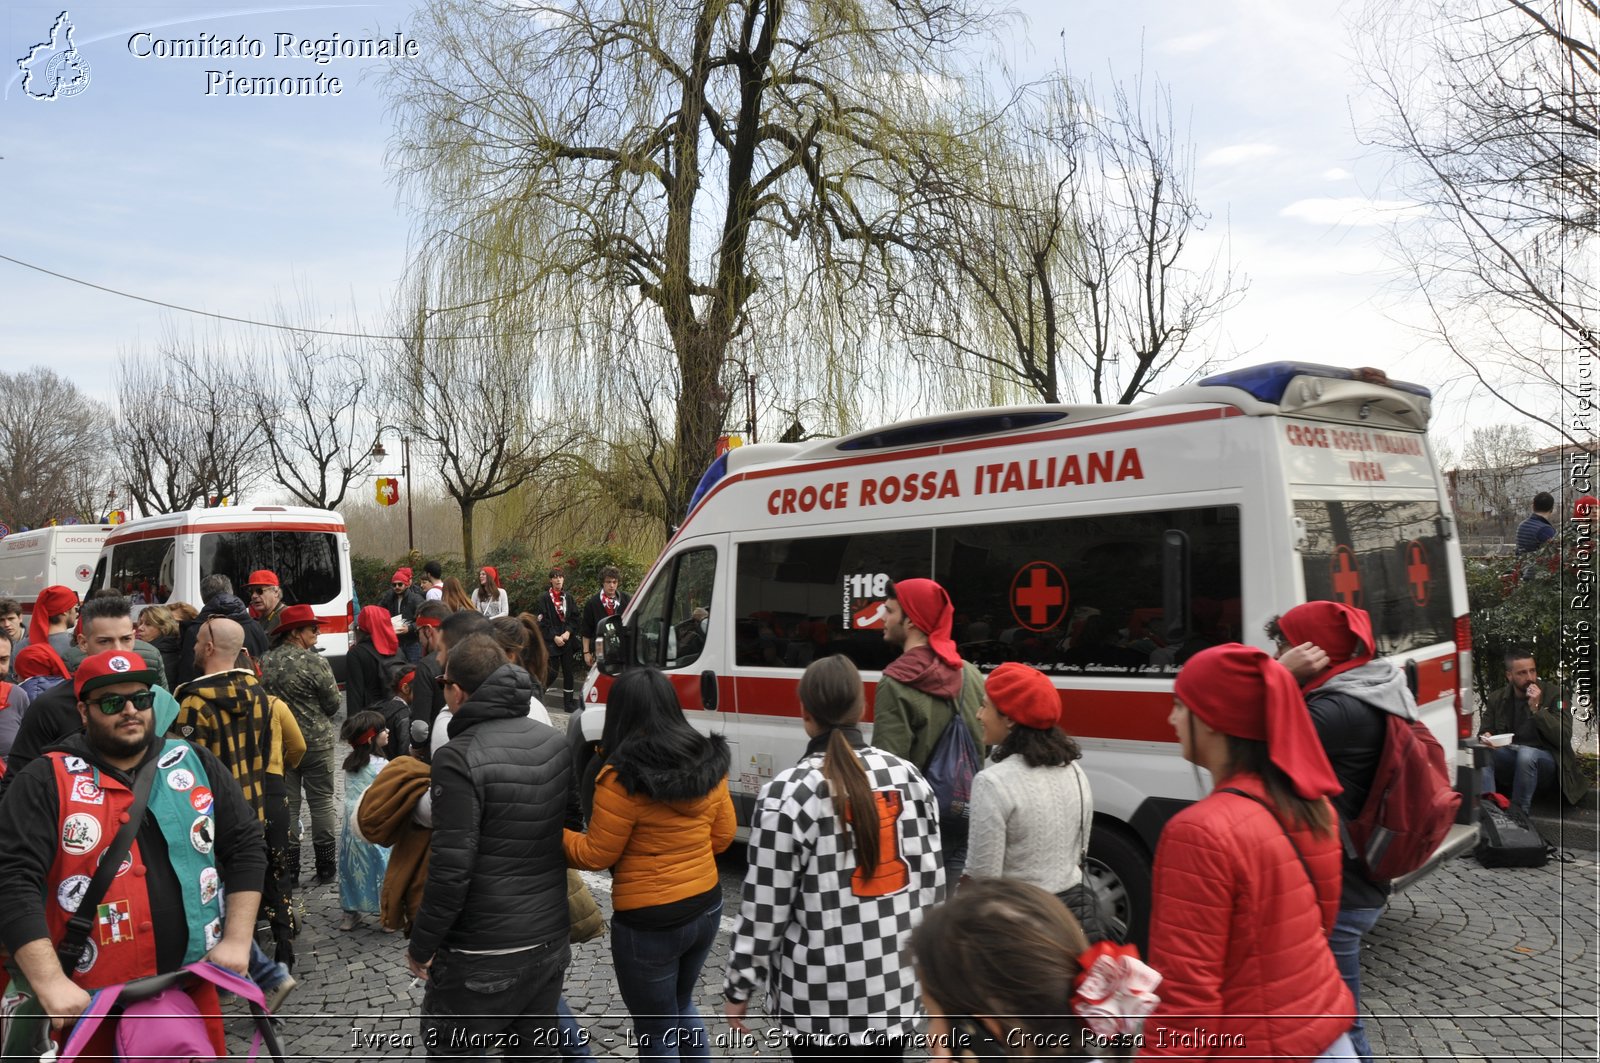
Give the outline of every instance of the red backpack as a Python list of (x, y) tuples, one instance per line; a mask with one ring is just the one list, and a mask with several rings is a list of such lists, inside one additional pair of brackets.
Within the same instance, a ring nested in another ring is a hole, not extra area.
[(1406, 875), (1424, 866), (1455, 821), (1462, 798), (1453, 788), (1443, 749), (1424, 724), (1385, 713), (1386, 726), (1384, 747), (1367, 798), (1358, 815), (1341, 826), (1346, 851), (1372, 880), (1388, 880)]

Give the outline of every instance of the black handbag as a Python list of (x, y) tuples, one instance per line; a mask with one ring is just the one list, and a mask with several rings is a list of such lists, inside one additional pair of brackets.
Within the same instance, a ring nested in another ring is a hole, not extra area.
[[(1099, 891), (1084, 865), (1084, 861), (1080, 861), (1080, 882), (1057, 894), (1058, 899), (1071, 910), (1081, 926), (1090, 945), (1107, 940), (1120, 944), (1120, 935), (1113, 933), (1111, 925), (1107, 919)], [(1086, 854), (1091, 825), (1084, 796), (1082, 770), (1076, 778), (1080, 794), (1080, 809), (1083, 813), (1082, 835)]]

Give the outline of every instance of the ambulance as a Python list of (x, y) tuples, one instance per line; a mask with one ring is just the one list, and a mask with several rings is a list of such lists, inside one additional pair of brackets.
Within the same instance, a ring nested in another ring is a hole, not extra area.
[(34, 601), (46, 586), (65, 585), (82, 597), (90, 588), (93, 569), (103, 543), (112, 529), (110, 525), (73, 524), (52, 526), (0, 536), (0, 597), (10, 598), (19, 603), (24, 621), (28, 621)]
[[(716, 459), (701, 480), (685, 520), (634, 595), (584, 690), (583, 739), (598, 740), (610, 677), (637, 664), (665, 670), (695, 726), (725, 735), (734, 751), (730, 785), (743, 824), (763, 783), (801, 758), (806, 743), (795, 686), (806, 664), (828, 654), (845, 654), (859, 666), (870, 691), (897, 650), (882, 637), (885, 591), (892, 580), (930, 576), (947, 588), (955, 607), (954, 635), (962, 656), (985, 670), (1018, 660), (1047, 672), (1061, 693), (1063, 728), (1079, 740), (1095, 803), (1089, 869), (1129, 939), (1143, 941), (1149, 915), (1151, 859), (1162, 827), (1173, 814), (1208, 791), (1211, 782), (1183, 759), (1169, 723), (1175, 675), (1189, 657), (1208, 646), (1237, 640), (1273, 651), (1263, 625), (1307, 600), (1339, 600), (1371, 613), (1380, 652), (1403, 668), (1430, 729), (1454, 758), (1458, 790), (1471, 794), (1470, 717), (1464, 684), (1471, 673), (1467, 599), (1455, 519), (1426, 437), (1431, 392), (1373, 371), (1280, 362), (1222, 373), (1131, 405), (1043, 405), (944, 413), (823, 441), (742, 446)], [(1433, 863), (1473, 843), (1471, 800)]]
[(146, 606), (174, 601), (201, 607), (200, 582), (218, 572), (230, 578), (236, 596), (248, 604), (244, 583), (251, 572), (264, 569), (274, 572), (280, 580), (284, 603), (312, 605), (320, 623), (318, 647), (342, 682), (350, 632), (354, 628), (355, 600), (350, 564), (350, 547), (343, 519), (337, 512), (313, 508), (278, 506), (234, 507), (229, 506), (144, 517), (119, 525), (105, 538), (92, 579), (93, 588), (113, 587), (132, 599), (135, 615)]

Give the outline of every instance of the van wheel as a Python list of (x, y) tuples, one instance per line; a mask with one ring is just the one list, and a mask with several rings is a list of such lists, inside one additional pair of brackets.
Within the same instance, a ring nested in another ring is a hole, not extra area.
[(1136, 945), (1146, 953), (1151, 894), (1151, 859), (1142, 844), (1119, 829), (1097, 823), (1092, 831), (1085, 867), (1098, 892), (1108, 923), (1124, 942)]

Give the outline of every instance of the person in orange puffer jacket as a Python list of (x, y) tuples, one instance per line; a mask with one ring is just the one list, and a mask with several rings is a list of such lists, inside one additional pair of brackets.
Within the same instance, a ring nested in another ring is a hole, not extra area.
[(601, 741), (605, 759), (595, 781), (594, 806), (586, 834), (566, 829), (563, 840), (570, 867), (613, 871), (612, 955), (619, 989), (634, 1019), (640, 1059), (708, 1059), (711, 1043), (692, 999), (700, 971), (717, 935), (722, 909), (722, 894), (715, 856), (732, 844), (736, 823), (727, 777), (732, 755), (722, 735), (701, 735), (686, 721), (671, 683), (656, 669), (637, 668), (620, 676), (609, 693)]
[(1355, 1056), (1347, 1034), (1355, 1012), (1352, 995), (1340, 976), (1327, 940), (1339, 910), (1342, 871), (1341, 848), (1329, 796), (1342, 791), (1314, 729), (1293, 674), (1264, 651), (1235, 643), (1206, 649), (1189, 660), (1177, 677), (1171, 717), (1185, 759), (1209, 772), (1215, 787), (1208, 796), (1177, 814), (1163, 829), (1154, 859), (1148, 964), (1162, 975), (1161, 1002), (1145, 1023), (1141, 1056), (1275, 1060), (1281, 1063)]

